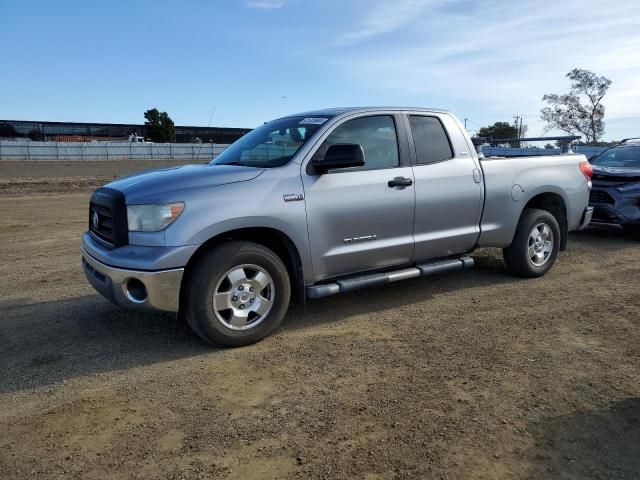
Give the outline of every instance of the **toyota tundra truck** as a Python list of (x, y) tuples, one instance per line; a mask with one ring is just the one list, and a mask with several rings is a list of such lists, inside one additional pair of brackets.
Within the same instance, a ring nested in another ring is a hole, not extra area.
[(392, 282), (473, 267), (472, 251), (484, 247), (502, 247), (507, 270), (520, 277), (538, 277), (548, 272), (567, 243), (568, 232), (585, 227), (591, 219), (593, 209), (588, 207), (591, 168), (583, 155), (572, 154), (513, 158), (482, 158), (459, 121), (446, 110), (377, 107), (330, 109), (293, 115), (267, 122), (242, 137), (208, 164), (181, 166), (139, 173), (112, 182), (92, 193), (88, 214), (88, 230), (82, 238), (82, 263), (87, 278), (98, 292), (121, 307), (176, 312), (186, 319), (194, 332), (208, 342), (221, 346), (240, 346), (259, 341), (278, 328), (290, 304)]

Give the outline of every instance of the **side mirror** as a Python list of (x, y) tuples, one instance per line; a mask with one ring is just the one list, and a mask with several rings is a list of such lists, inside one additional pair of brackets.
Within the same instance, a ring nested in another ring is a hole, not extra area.
[(316, 158), (312, 159), (311, 165), (316, 174), (322, 174), (334, 169), (358, 167), (364, 165), (364, 152), (361, 144), (336, 144), (330, 146), (322, 159)]

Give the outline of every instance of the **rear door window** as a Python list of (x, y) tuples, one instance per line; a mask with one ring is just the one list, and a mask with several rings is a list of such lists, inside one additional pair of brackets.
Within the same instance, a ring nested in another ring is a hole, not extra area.
[(453, 151), (447, 134), (440, 120), (436, 117), (431, 116), (409, 115), (411, 130), (416, 150), (417, 164), (427, 164), (441, 162), (453, 158)]

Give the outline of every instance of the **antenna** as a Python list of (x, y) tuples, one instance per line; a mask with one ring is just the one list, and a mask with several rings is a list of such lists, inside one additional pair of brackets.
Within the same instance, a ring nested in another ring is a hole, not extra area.
[(212, 120), (213, 117), (215, 113), (217, 106), (218, 105), (214, 105), (212, 108), (212, 111), (208, 122), (207, 127), (210, 127)]
[[(212, 111), (208, 121), (207, 128), (210, 128), (212, 120), (214, 116), (217, 106), (218, 105), (213, 105)], [(196, 155), (195, 160), (197, 164), (198, 159), (203, 147), (204, 143), (201, 140), (201, 144), (197, 154)]]

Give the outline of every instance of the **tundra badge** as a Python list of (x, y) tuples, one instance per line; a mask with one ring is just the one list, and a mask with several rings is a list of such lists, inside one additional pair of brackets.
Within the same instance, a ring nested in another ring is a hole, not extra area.
[(365, 241), (377, 240), (377, 235), (366, 235), (362, 236), (345, 238), (344, 243), (348, 244), (357, 243)]

